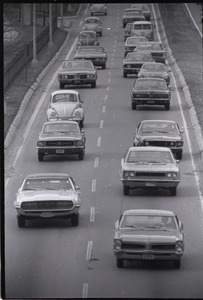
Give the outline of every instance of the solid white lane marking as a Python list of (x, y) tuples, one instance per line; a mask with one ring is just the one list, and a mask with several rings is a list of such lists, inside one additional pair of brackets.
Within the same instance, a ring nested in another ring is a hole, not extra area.
[(97, 143), (97, 147), (100, 147), (101, 145), (101, 137), (98, 137)]
[(97, 168), (99, 164), (99, 157), (96, 157), (95, 160), (94, 164), (94, 168)]
[[(174, 74), (173, 76), (173, 72), (171, 72), (171, 73), (175, 87), (175, 92), (177, 96), (179, 106), (183, 123), (184, 125), (186, 137), (189, 149), (189, 152), (191, 160), (193, 170), (197, 169), (196, 168), (192, 152), (192, 149), (189, 134), (187, 123), (183, 112), (181, 99), (180, 94), (178, 90), (176, 80)], [(201, 186), (200, 181), (198, 174), (194, 172), (194, 175), (200, 199), (201, 206), (203, 212), (203, 196), (200, 187)], [(156, 28), (158, 28), (158, 25), (156, 19), (157, 19), (153, 4), (152, 3), (152, 7), (155, 21), (156, 25)], [(158, 30), (157, 33), (159, 41), (161, 41), (161, 39)]]
[(185, 2), (184, 4), (190, 16), (190, 18), (191, 18), (193, 23), (200, 35), (202, 38), (202, 34), (195, 21), (191, 13), (187, 4)]
[(83, 285), (82, 298), (88, 298), (88, 283), (84, 283)]
[(94, 222), (95, 218), (95, 207), (91, 207), (90, 210), (90, 222)]
[(102, 129), (104, 124), (104, 120), (101, 120), (100, 123), (100, 129)]
[(105, 113), (106, 111), (106, 106), (103, 106), (102, 111), (102, 113)]
[(93, 179), (92, 182), (92, 187), (91, 191), (94, 192), (96, 191), (96, 179)]
[(88, 241), (87, 250), (86, 255), (86, 259), (88, 262), (91, 258), (92, 252), (92, 248), (93, 242), (92, 241)]

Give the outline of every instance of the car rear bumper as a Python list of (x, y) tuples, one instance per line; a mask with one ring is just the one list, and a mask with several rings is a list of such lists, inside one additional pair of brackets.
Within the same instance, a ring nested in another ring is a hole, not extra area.
[(154, 99), (156, 98), (150, 99), (134, 98), (132, 98), (132, 102), (137, 105), (165, 105), (170, 103), (170, 99)]
[(84, 151), (85, 148), (83, 147), (76, 147), (64, 148), (66, 147), (62, 148), (57, 148), (58, 147), (54, 148), (37, 148), (38, 150), (38, 154), (51, 155), (63, 155), (74, 154), (78, 154)]

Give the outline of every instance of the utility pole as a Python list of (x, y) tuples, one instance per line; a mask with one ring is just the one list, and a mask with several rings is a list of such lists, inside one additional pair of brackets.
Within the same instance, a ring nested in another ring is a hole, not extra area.
[(37, 64), (38, 62), (36, 52), (36, 10), (35, 3), (33, 3), (33, 58), (31, 64), (33, 66)]
[(52, 3), (49, 3), (49, 42), (48, 46), (53, 46), (52, 31)]

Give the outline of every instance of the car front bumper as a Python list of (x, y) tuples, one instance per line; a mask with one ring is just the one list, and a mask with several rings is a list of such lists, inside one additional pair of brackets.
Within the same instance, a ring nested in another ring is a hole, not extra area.
[(148, 98), (144, 99), (146, 98), (136, 98), (132, 97), (131, 99), (134, 104), (139, 105), (165, 105), (170, 103), (170, 99), (164, 98), (155, 99), (155, 98), (152, 99)]
[(73, 147), (65, 148), (67, 147), (60, 148), (56, 147), (48, 148), (37, 148), (38, 154), (51, 155), (65, 155), (74, 154), (78, 154), (84, 151), (85, 149), (86, 148), (83, 146), (78, 147)]
[(20, 208), (16, 208), (17, 214), (23, 216), (27, 218), (54, 218), (67, 217), (78, 213), (80, 208), (80, 205), (75, 205), (72, 209), (68, 210), (58, 211), (51, 210), (37, 211), (25, 211)]
[(180, 260), (183, 254), (184, 253), (178, 254), (180, 253), (171, 252), (167, 252), (167, 251), (163, 253), (164, 252), (142, 252), (124, 251), (115, 251), (114, 249), (114, 253), (115, 255), (118, 259), (135, 260), (175, 260)]
[(169, 189), (167, 188), (177, 187), (180, 182), (180, 179), (172, 180), (159, 180), (147, 178), (145, 180), (141, 179), (137, 180), (121, 178), (121, 181), (125, 187), (140, 188), (162, 188)]

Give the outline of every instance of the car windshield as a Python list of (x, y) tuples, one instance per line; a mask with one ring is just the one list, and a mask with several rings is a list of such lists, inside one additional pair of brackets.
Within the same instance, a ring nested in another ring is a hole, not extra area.
[(157, 134), (161, 133), (178, 135), (179, 133), (178, 129), (175, 123), (170, 122), (166, 122), (162, 121), (164, 122), (143, 122), (139, 130), (139, 133), (143, 134), (152, 133), (157, 133)]
[(132, 29), (137, 30), (151, 30), (152, 29), (152, 25), (150, 24), (134, 24), (134, 28)]
[(84, 39), (91, 38), (93, 39), (96, 38), (96, 33), (92, 32), (82, 32), (84, 33), (80, 33), (80, 38)]
[(67, 190), (71, 190), (72, 188), (72, 186), (69, 179), (67, 178), (56, 178), (52, 177), (54, 178), (42, 178), (26, 179), (25, 181), (22, 189), (23, 191), (28, 190)]
[(45, 124), (43, 128), (43, 134), (58, 134), (62, 133), (64, 134), (79, 135), (79, 131), (78, 124), (73, 124), (68, 123), (64, 124), (64, 123), (57, 122), (58, 124), (51, 122), (46, 124)]
[(89, 69), (91, 68), (92, 70), (92, 66), (91, 61), (85, 60), (87, 61), (80, 61), (74, 60), (76, 61), (72, 61), (64, 62), (62, 69), (68, 69), (79, 70), (83, 69), (87, 70), (85, 69)]
[(162, 50), (162, 48), (160, 44), (158, 43), (155, 44), (154, 42), (154, 44), (150, 43), (142, 43), (144, 44), (139, 44), (137, 48), (137, 49), (144, 50)]
[(133, 16), (138, 15), (142, 15), (142, 11), (140, 10), (135, 10), (137, 9), (133, 10), (135, 9), (131, 10), (125, 10), (125, 15), (129, 16), (130, 15), (135, 15)]
[(161, 64), (155, 63), (153, 64), (144, 64), (141, 69), (141, 71), (154, 72), (160, 71), (162, 72), (166, 71), (166, 68), (164, 64)]
[(59, 103), (64, 102), (62, 103), (74, 102), (78, 102), (77, 96), (75, 94), (69, 93), (65, 93), (61, 94), (55, 94), (52, 99), (52, 103)]
[(87, 53), (95, 52), (100, 53), (104, 52), (103, 48), (101, 47), (81, 47), (78, 52)]
[(146, 151), (144, 150), (140, 151), (130, 150), (126, 158), (126, 163), (144, 164), (155, 163), (165, 164), (168, 163), (173, 163), (173, 160), (171, 152), (167, 151)]
[(141, 90), (154, 90), (152, 89), (157, 90), (167, 90), (167, 88), (165, 80), (160, 80), (160, 81), (153, 79), (146, 79), (148, 80), (143, 79), (141, 80), (137, 80), (135, 83), (135, 88)]
[(95, 18), (90, 18), (92, 19), (86, 19), (85, 22), (87, 24), (95, 24), (99, 23), (99, 20)]
[(121, 221), (120, 227), (123, 228), (132, 228), (140, 230), (165, 230), (176, 229), (177, 227), (175, 222), (174, 217), (170, 216), (148, 215), (124, 215)]

